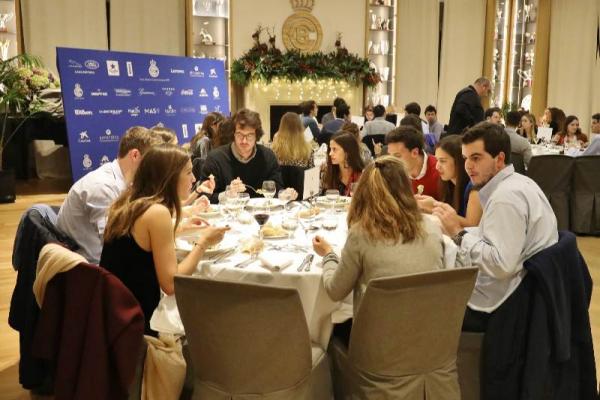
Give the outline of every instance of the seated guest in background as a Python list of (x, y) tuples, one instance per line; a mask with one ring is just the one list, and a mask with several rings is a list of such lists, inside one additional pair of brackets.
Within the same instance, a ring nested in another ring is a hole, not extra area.
[[(160, 299), (160, 290), (169, 295), (174, 294), (174, 278), (176, 274), (190, 275), (196, 270), (197, 265), (207, 248), (221, 241), (227, 228), (203, 227), (190, 253), (178, 264), (174, 244), (174, 233), (181, 219), (181, 199), (187, 196), (195, 179), (192, 172), (192, 163), (186, 151), (173, 145), (156, 146), (149, 150), (141, 162), (132, 184), (111, 206), (106, 227), (100, 265), (118, 277), (137, 299), (144, 313), (146, 334), (154, 335), (149, 326), (150, 318)], [(175, 217), (175, 227), (171, 219)]]
[(545, 109), (540, 126), (552, 128), (552, 133), (557, 134), (563, 127), (566, 116), (563, 110), (555, 107), (550, 107)]
[(360, 156), (358, 142), (352, 134), (344, 131), (335, 134), (331, 139), (329, 145), (329, 151), (327, 159), (327, 163), (323, 165), (324, 170), (322, 176), (321, 188), (323, 192), (329, 189), (335, 189), (339, 191), (341, 195), (349, 196), (352, 184), (358, 181), (364, 167), (364, 164)]
[(511, 152), (522, 155), (525, 166), (527, 167), (532, 157), (531, 145), (528, 140), (519, 135), (516, 130), (519, 123), (521, 119), (521, 114), (517, 111), (511, 111), (507, 113), (505, 121), (506, 125), (505, 130), (509, 136), (511, 144)]
[(520, 125), (518, 130), (517, 128), (517, 133), (528, 140), (532, 144), (537, 144), (538, 140), (537, 139), (537, 130), (536, 119), (534, 115), (529, 113), (525, 113), (525, 114), (521, 116)]
[(315, 141), (320, 135), (320, 131), (316, 117), (318, 110), (317, 103), (313, 100), (309, 100), (300, 104), (301, 113), (302, 113), (301, 121), (304, 128), (308, 127), (311, 131)]
[(167, 144), (171, 144), (178, 145), (178, 139), (176, 133), (173, 129), (166, 127), (162, 124), (158, 124), (150, 128), (151, 132), (162, 140), (163, 143)]
[(485, 121), (490, 122), (496, 124), (501, 124), (502, 118), (502, 111), (500, 108), (496, 107), (492, 107), (487, 109), (486, 108), (484, 115)]
[(236, 191), (245, 191), (247, 185), (256, 190), (249, 190), (250, 197), (257, 197), (256, 189), (260, 188), (265, 180), (274, 180), (278, 190), (282, 188), (282, 179), (276, 156), (271, 149), (256, 143), (264, 134), (259, 114), (247, 109), (242, 109), (233, 116), (233, 123), (235, 127), (234, 139), (233, 143), (215, 149), (209, 153), (202, 167), (202, 181), (207, 180), (210, 175), (214, 175), (215, 185), (214, 192), (209, 195), (212, 203), (218, 203), (218, 194), (224, 191), (227, 185), (232, 185)]
[(336, 117), (336, 112), (337, 108), (343, 104), (346, 104), (345, 100), (340, 97), (338, 97), (334, 99), (333, 104), (331, 111), (322, 116), (321, 123), (323, 126), (327, 123), (334, 120)]
[(463, 325), (463, 331), (485, 332), (489, 317), (518, 287), (524, 276), (523, 262), (538, 252), (558, 242), (557, 222), (553, 211), (545, 195), (533, 180), (515, 172), (510, 162), (510, 139), (502, 127), (496, 124), (483, 122), (468, 130), (462, 138), (462, 151), (465, 158), (465, 168), (472, 181), (474, 189), (478, 190), (483, 212), (479, 226), (464, 230), (456, 211), (450, 205), (438, 202), (432, 211), (440, 220), (446, 233), (451, 236), (458, 246), (457, 265), (478, 267), (479, 271), (474, 290), (469, 302)]
[[(435, 155), (437, 160), (436, 169), (438, 170), (440, 178), (440, 191), (441, 201), (452, 206), (457, 213), (462, 227), (478, 226), (481, 218), (482, 210), (477, 190), (473, 190), (473, 187), (464, 167), (464, 160), (462, 154), (462, 144), (461, 137), (457, 135), (451, 135), (442, 139), (437, 148)], [(432, 212), (435, 201), (432, 197), (417, 194), (415, 196), (422, 211), (429, 213)]]
[(593, 136), (589, 145), (581, 155), (600, 155), (600, 113), (592, 115), (591, 127), (591, 131)]
[(364, 110), (363, 116), (364, 116), (365, 123), (369, 121), (371, 121), (375, 118), (374, 111), (374, 107), (371, 105), (367, 105)]
[(235, 127), (232, 117), (229, 118), (226, 118), (220, 123), (215, 135), (212, 140), (212, 148), (215, 149), (221, 146), (229, 144), (233, 142)]
[(91, 263), (97, 264), (100, 259), (104, 229), (106, 224), (107, 210), (112, 203), (126, 188), (132, 181), (136, 171), (145, 153), (150, 147), (163, 143), (163, 138), (154, 134), (146, 128), (139, 126), (135, 126), (128, 129), (120, 139), (118, 155), (114, 161), (103, 165), (79, 179), (70, 189), (58, 213), (57, 226), (64, 233), (76, 241), (81, 248), (77, 251)]
[(413, 126), (400, 126), (386, 135), (387, 152), (392, 155), (401, 159), (405, 164), (407, 172), (412, 184), (413, 193), (430, 196), (437, 200), (440, 200), (439, 189), (439, 174), (436, 168), (437, 161), (434, 156), (425, 153), (423, 135)]
[(431, 135), (435, 138), (435, 142), (436, 144), (440, 141), (443, 130), (443, 125), (437, 121), (437, 112), (436, 108), (432, 105), (428, 105), (425, 109), (424, 113), (426, 119), (428, 123), (428, 130)]
[(220, 125), (223, 122), (224, 118), (222, 114), (216, 112), (212, 112), (207, 114), (203, 121), (201, 128), (192, 139), (190, 143), (190, 151), (192, 159), (199, 158), (203, 160), (207, 157), (208, 153), (213, 147), (213, 142)]
[[(353, 307), (355, 316), (360, 306), (364, 291), (370, 280), (377, 278), (395, 276), (443, 269), (443, 240), (440, 225), (429, 216), (421, 214), (412, 193), (403, 162), (391, 156), (383, 156), (365, 168), (352, 198), (347, 218), (348, 228), (348, 235), (340, 257), (334, 253), (330, 244), (323, 237), (315, 236), (313, 240), (313, 246), (316, 253), (323, 257), (323, 286), (333, 301), (340, 301), (353, 291)], [(348, 342), (352, 320), (335, 326), (334, 334)]]
[(420, 116), (421, 110), (421, 108), (419, 104), (415, 102), (411, 102), (411, 103), (406, 104), (404, 110), (406, 115), (413, 115), (417, 117), (420, 121), (421, 123), (421, 130), (424, 134), (428, 134), (429, 132), (429, 126), (427, 122), (422, 120)]
[(588, 141), (587, 135), (581, 132), (578, 119), (575, 115), (571, 115), (565, 118), (563, 129), (555, 135), (552, 139), (557, 145), (581, 146), (585, 145)]
[(279, 127), (279, 131), (275, 134), (271, 148), (275, 155), (280, 166), (298, 166), (304, 168), (309, 168), (313, 166), (312, 148), (311, 143), (306, 141), (304, 135), (304, 129), (300, 120), (297, 114), (292, 112), (287, 112), (282, 116)]
[(319, 144), (325, 143), (329, 143), (332, 135), (339, 131), (344, 123), (350, 121), (350, 108), (347, 104), (343, 103), (336, 107), (336, 118), (324, 124), (322, 129), (321, 134), (317, 140)]
[(372, 161), (373, 159), (371, 152), (365, 143), (364, 144), (361, 140), (359, 127), (355, 123), (349, 122), (345, 122), (342, 126), (341, 131), (347, 132), (352, 134), (356, 139), (359, 145), (360, 155), (363, 162), (366, 165)]
[(373, 108), (374, 117), (372, 121), (365, 122), (362, 132), (363, 137), (367, 136), (376, 135), (384, 135), (386, 134), (395, 128), (394, 124), (384, 119), (386, 114), (384, 105), (378, 105)]

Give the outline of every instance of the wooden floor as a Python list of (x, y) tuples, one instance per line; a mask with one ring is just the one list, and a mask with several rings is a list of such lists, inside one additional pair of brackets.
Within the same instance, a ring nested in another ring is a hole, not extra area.
[[(18, 385), (18, 362), (19, 354), (17, 333), (8, 326), (8, 314), (11, 295), (15, 284), (16, 274), (12, 267), (11, 259), (14, 236), (22, 213), (33, 204), (42, 203), (53, 205), (60, 205), (71, 182), (51, 180), (19, 182), (17, 190), (18, 194), (17, 200), (14, 204), (0, 205), (0, 372), (0, 398), (8, 400), (25, 399), (29, 398), (28, 394)], [(578, 245), (590, 269), (594, 282), (600, 282), (600, 238), (586, 237), (578, 237)], [(590, 311), (596, 359), (600, 358), (600, 290), (596, 287), (593, 296)]]

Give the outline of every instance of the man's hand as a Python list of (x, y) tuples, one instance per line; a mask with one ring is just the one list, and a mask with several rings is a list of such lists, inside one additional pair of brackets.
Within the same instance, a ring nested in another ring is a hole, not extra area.
[(377, 143), (372, 140), (374, 151), (376, 157), (380, 156), (383, 151), (383, 144), (381, 143)]
[(316, 235), (313, 239), (312, 243), (314, 251), (320, 256), (322, 257), (332, 252), (332, 248), (331, 246), (323, 237)]
[(433, 206), (432, 214), (437, 217), (438, 217), (442, 225), (442, 229), (448, 236), (453, 237), (463, 229), (460, 223), (459, 218), (455, 210), (448, 204), (441, 202), (436, 201)]
[(214, 190), (216, 185), (215, 183), (214, 176), (211, 174), (209, 178), (201, 183), (196, 190), (198, 191), (198, 188), (201, 192), (205, 193), (212, 194)]
[(232, 190), (239, 193), (241, 192), (245, 192), (246, 190), (245, 184), (242, 181), (238, 176), (237, 178), (231, 181), (230, 186), (231, 190)]
[(290, 200), (291, 201), (292, 201), (296, 200), (298, 196), (298, 192), (295, 189), (291, 188), (287, 188), (285, 189), (286, 193), (286, 196), (289, 196)]

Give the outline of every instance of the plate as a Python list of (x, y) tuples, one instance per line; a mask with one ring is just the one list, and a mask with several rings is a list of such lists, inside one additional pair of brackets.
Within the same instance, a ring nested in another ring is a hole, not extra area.
[[(214, 246), (208, 249), (204, 253), (204, 255), (209, 257), (223, 252), (228, 251), (236, 247), (236, 243), (227, 243), (221, 242)], [(189, 241), (185, 239), (180, 237), (175, 239), (175, 249), (179, 251), (188, 252), (192, 250), (194, 245)]]
[(247, 207), (251, 209), (255, 208), (266, 207), (267, 201), (269, 202), (271, 210), (272, 209), (277, 208), (281, 208), (285, 205), (285, 201), (275, 198), (271, 199), (259, 198), (253, 198), (248, 201), (247, 206)]
[(221, 213), (220, 209), (218, 205), (211, 205), (207, 211), (198, 213), (198, 216), (202, 218), (211, 218), (220, 217)]
[(274, 240), (287, 239), (288, 237), (288, 235), (286, 234), (281, 234), (283, 235), (271, 236), (263, 236), (263, 239), (266, 240)]
[[(337, 208), (342, 208), (350, 204), (351, 200), (351, 197), (345, 196), (340, 196), (337, 200), (335, 206)], [(319, 196), (316, 200), (317, 204), (325, 208), (330, 208), (331, 206), (331, 201), (327, 200), (326, 196)]]

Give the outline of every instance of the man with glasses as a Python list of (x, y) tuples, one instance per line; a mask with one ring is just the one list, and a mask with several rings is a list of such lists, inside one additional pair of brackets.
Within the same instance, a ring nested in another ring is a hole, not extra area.
[(267, 147), (257, 144), (263, 134), (262, 126), (259, 114), (247, 109), (242, 109), (233, 116), (232, 121), (235, 127), (234, 136), (234, 141), (230, 144), (216, 148), (209, 153), (202, 168), (201, 181), (205, 181), (210, 175), (214, 175), (215, 189), (210, 198), (212, 203), (218, 203), (218, 194), (224, 191), (228, 185), (238, 192), (246, 191), (248, 186), (254, 189), (247, 190), (251, 197), (257, 197), (256, 189), (261, 188), (263, 181), (270, 180), (275, 181), (278, 190), (283, 187), (282, 179), (278, 162), (274, 153)]

